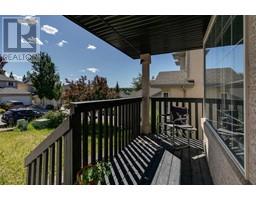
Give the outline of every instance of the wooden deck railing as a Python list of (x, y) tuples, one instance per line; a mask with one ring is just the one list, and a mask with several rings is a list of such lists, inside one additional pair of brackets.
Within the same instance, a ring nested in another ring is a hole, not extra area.
[(103, 160), (108, 161), (116, 155), (130, 143), (136, 136), (140, 134), (141, 102), (142, 98), (130, 98), (128, 99), (116, 99), (97, 101), (90, 101), (86, 102), (72, 103), (71, 113), (70, 117), (66, 120), (33, 151), (30, 154), (25, 161), (25, 165), (27, 169), (27, 184), (74, 184), (76, 180), (76, 174), (83, 166)]
[(170, 113), (170, 110), (171, 106), (178, 106), (187, 107), (189, 112), (189, 123), (194, 126), (197, 130), (194, 135), (190, 136), (195, 139), (203, 139), (203, 134), (201, 129), (200, 128), (200, 119), (203, 115), (203, 99), (201, 98), (176, 98), (156, 97), (152, 97), (151, 100), (151, 128), (153, 133), (159, 133), (160, 129), (159, 125), (160, 125), (162, 119), (159, 116)]
[(191, 136), (192, 138), (202, 140), (203, 138), (203, 133), (200, 127), (200, 118), (203, 117), (203, 104), (205, 100), (205, 110), (207, 114), (207, 117), (210, 121), (214, 121), (216, 123), (221, 121), (220, 116), (221, 115), (220, 110), (233, 110), (238, 111), (240, 108), (241, 112), (239, 113), (243, 113), (243, 100), (233, 100), (227, 99), (224, 101), (221, 99), (208, 98), (204, 100), (203, 98), (177, 98), (155, 97), (151, 97), (151, 128), (153, 133), (159, 133), (160, 128), (159, 125), (162, 119), (159, 117), (160, 115), (170, 113), (170, 105), (177, 106), (187, 107), (189, 112), (189, 123), (194, 126), (197, 130), (194, 135)]

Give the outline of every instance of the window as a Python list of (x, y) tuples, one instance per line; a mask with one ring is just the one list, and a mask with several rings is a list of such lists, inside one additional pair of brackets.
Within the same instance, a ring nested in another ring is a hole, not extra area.
[(163, 97), (168, 97), (168, 93), (166, 92), (164, 92), (163, 95)]
[(15, 86), (14, 85), (14, 83), (12, 82), (8, 82), (8, 86), (11, 87)]
[(207, 40), (205, 44), (205, 92), (206, 116), (212, 126), (242, 166), (244, 165), (244, 52), (243, 29), (243, 16), (217, 16)]

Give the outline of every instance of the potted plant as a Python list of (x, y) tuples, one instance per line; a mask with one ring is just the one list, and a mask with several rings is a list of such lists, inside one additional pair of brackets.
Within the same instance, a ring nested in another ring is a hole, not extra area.
[(80, 170), (79, 171), (77, 174), (77, 184), (82, 185), (97, 185), (103, 183), (105, 176), (109, 176), (111, 172), (110, 169), (110, 164), (111, 163), (99, 161), (101, 162), (98, 162), (94, 165), (91, 164), (86, 166)]

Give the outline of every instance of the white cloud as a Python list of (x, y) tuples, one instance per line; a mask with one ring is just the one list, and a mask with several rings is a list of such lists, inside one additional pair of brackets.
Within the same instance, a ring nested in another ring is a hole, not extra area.
[(34, 25), (38, 23), (38, 20), (33, 16), (26, 16), (23, 18), (21, 18), (17, 20), (18, 22), (19, 23), (26, 26), (30, 25)]
[(43, 45), (43, 43), (40, 39), (36, 37), (37, 38), (31, 37), (29, 39), (28, 37), (28, 42), (31, 44)]
[[(99, 69), (94, 67), (89, 67), (91, 68), (86, 68), (86, 70), (91, 72), (94, 73), (99, 72)], [(82, 70), (82, 72), (85, 72), (85, 70)]]
[(55, 35), (58, 31), (58, 29), (49, 25), (43, 25), (41, 28), (41, 30), (48, 34), (53, 35)]
[(89, 44), (87, 47), (87, 49), (91, 50), (95, 50), (97, 47), (93, 45)]
[(66, 45), (68, 42), (64, 40), (61, 41), (56, 44), (60, 47), (63, 47), (65, 43)]
[[(22, 79), (23, 77), (13, 73), (13, 76), (15, 80), (22, 81)], [(10, 73), (6, 72), (5, 73), (5, 74), (8, 78), (10, 75)]]
[(43, 45), (43, 43), (40, 39), (36, 37), (37, 38), (31, 37), (30, 38), (29, 37), (27, 41), (22, 38), (21, 39), (21, 43), (28, 44), (32, 44)]

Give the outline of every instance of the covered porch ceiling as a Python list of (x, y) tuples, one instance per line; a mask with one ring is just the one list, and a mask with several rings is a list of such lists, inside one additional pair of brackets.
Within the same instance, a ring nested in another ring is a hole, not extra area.
[(141, 15), (137, 16), (127, 16), (123, 15), (119, 16), (111, 16), (95, 15), (91, 16), (87, 15), (73, 16), (68, 15), (67, 18), (85, 29), (108, 43), (134, 59), (139, 59), (140, 54), (149, 53), (152, 55), (175, 52), (179, 51), (197, 49), (203, 47), (203, 38), (207, 28), (211, 16), (204, 15), (202, 16), (190, 16), (192, 15), (176, 16), (173, 15), (169, 16), (160, 15), (148, 16), (150, 15), (145, 16)]

